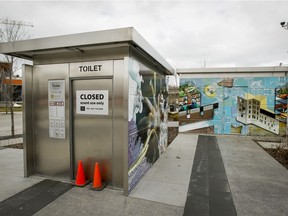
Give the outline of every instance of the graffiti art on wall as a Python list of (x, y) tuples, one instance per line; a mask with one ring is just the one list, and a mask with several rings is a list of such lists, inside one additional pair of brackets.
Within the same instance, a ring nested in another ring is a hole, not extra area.
[[(193, 132), (200, 131), (204, 131), (208, 128), (213, 129), (213, 134), (231, 134), (254, 135), (277, 135), (285, 133), (287, 110), (287, 97), (288, 93), (287, 82), (287, 77), (243, 77), (239, 78), (180, 78), (179, 99), (179, 122), (180, 126), (179, 131), (189, 131)], [(199, 92), (200, 103), (196, 104), (200, 107), (194, 108), (191, 104), (191, 100), (189, 100), (189, 92), (192, 88), (194, 92)]]
[(245, 125), (252, 124), (276, 134), (279, 134), (279, 122), (280, 121), (275, 118), (275, 113), (267, 108), (266, 105), (266, 99), (268, 99), (264, 96), (255, 96), (248, 93), (246, 93), (244, 97), (245, 98), (239, 97), (238, 96), (237, 103), (237, 120)]
[(286, 122), (287, 116), (287, 109), (288, 91), (288, 86), (287, 84), (284, 86), (280, 86), (275, 89), (275, 109), (276, 119), (277, 119), (282, 122)]
[[(213, 119), (214, 113), (214, 109), (218, 108), (218, 103), (207, 104), (203, 106), (202, 104), (201, 106), (201, 90), (196, 86), (191, 83), (187, 83), (185, 84), (180, 86), (179, 89), (179, 119), (180, 125), (183, 125), (191, 123), (199, 122), (206, 120), (210, 120)], [(203, 91), (209, 91), (209, 96), (213, 95), (215, 93), (212, 88), (205, 87), (207, 88)], [(191, 124), (189, 125), (192, 126)]]
[(167, 146), (168, 131), (167, 127), (168, 109), (167, 104), (168, 96), (166, 86), (165, 78), (159, 75), (135, 60), (130, 59), (129, 66), (129, 122), (128, 135), (129, 139), (128, 154), (128, 165), (129, 169), (128, 174), (128, 191), (130, 192), (140, 179), (159, 157)]

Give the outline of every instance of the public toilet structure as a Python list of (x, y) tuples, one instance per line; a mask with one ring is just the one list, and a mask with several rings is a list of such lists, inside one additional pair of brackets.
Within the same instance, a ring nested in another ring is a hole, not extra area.
[(25, 176), (38, 175), (50, 178), (71, 181), (75, 179), (78, 161), (83, 161), (86, 178), (92, 180), (95, 161), (99, 163), (102, 180), (113, 187), (123, 189), (124, 194), (128, 194), (166, 148), (168, 132), (167, 127), (168, 103), (168, 96), (165, 76), (174, 74), (174, 69), (132, 28), (118, 29), (19, 41), (0, 44), (0, 53), (34, 61), (32, 65), (23, 65), (23, 127)]

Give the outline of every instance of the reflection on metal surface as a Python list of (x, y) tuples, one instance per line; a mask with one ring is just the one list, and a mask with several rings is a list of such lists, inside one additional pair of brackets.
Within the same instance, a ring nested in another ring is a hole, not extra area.
[[(83, 161), (84, 168), (87, 179), (93, 179), (93, 175), (94, 167), (95, 162), (99, 162), (100, 167), (101, 171), (101, 175), (104, 182), (112, 183), (112, 139), (113, 135), (112, 124), (112, 98), (113, 94), (112, 87), (112, 79), (91, 79), (87, 80), (72, 80), (73, 90), (73, 127), (74, 135), (73, 139), (74, 157), (74, 170), (76, 174), (77, 164), (79, 160)], [(109, 95), (109, 110), (108, 115), (84, 115), (76, 113), (76, 105), (77, 103), (76, 92), (80, 90), (107, 90)]]
[[(48, 104), (48, 80), (57, 79), (61, 79), (65, 80), (65, 103), (68, 103), (69, 84), (67, 78), (69, 74), (68, 68), (68, 64), (56, 64), (54, 65), (48, 65), (34, 66), (33, 75), (33, 108), (34, 140), (34, 152), (35, 174), (45, 175), (68, 180), (70, 176), (70, 168), (69, 139), (53, 139), (49, 138)], [(69, 137), (69, 115), (68, 105), (65, 108), (65, 125), (66, 137)]]
[(33, 97), (33, 67), (28, 65), (24, 65), (23, 68), (23, 82), (24, 84), (22, 89), (23, 109), (23, 138), (24, 160), (24, 176), (27, 177), (33, 173), (34, 172), (33, 155), (33, 111), (32, 113), (33, 103), (32, 99)]

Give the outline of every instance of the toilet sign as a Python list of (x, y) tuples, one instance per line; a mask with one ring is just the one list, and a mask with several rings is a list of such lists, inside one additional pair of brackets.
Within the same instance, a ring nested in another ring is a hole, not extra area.
[(76, 114), (80, 114), (99, 115), (108, 115), (109, 107), (108, 105), (109, 101), (109, 97), (108, 90), (77, 90), (76, 93)]

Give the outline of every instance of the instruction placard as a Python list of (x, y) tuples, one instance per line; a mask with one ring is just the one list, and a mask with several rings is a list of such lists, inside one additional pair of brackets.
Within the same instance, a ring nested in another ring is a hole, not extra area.
[(76, 114), (81, 114), (100, 115), (108, 115), (109, 111), (109, 97), (108, 90), (77, 90), (76, 93)]
[(48, 92), (49, 124), (49, 137), (52, 138), (65, 139), (65, 80), (52, 80), (48, 81)]

